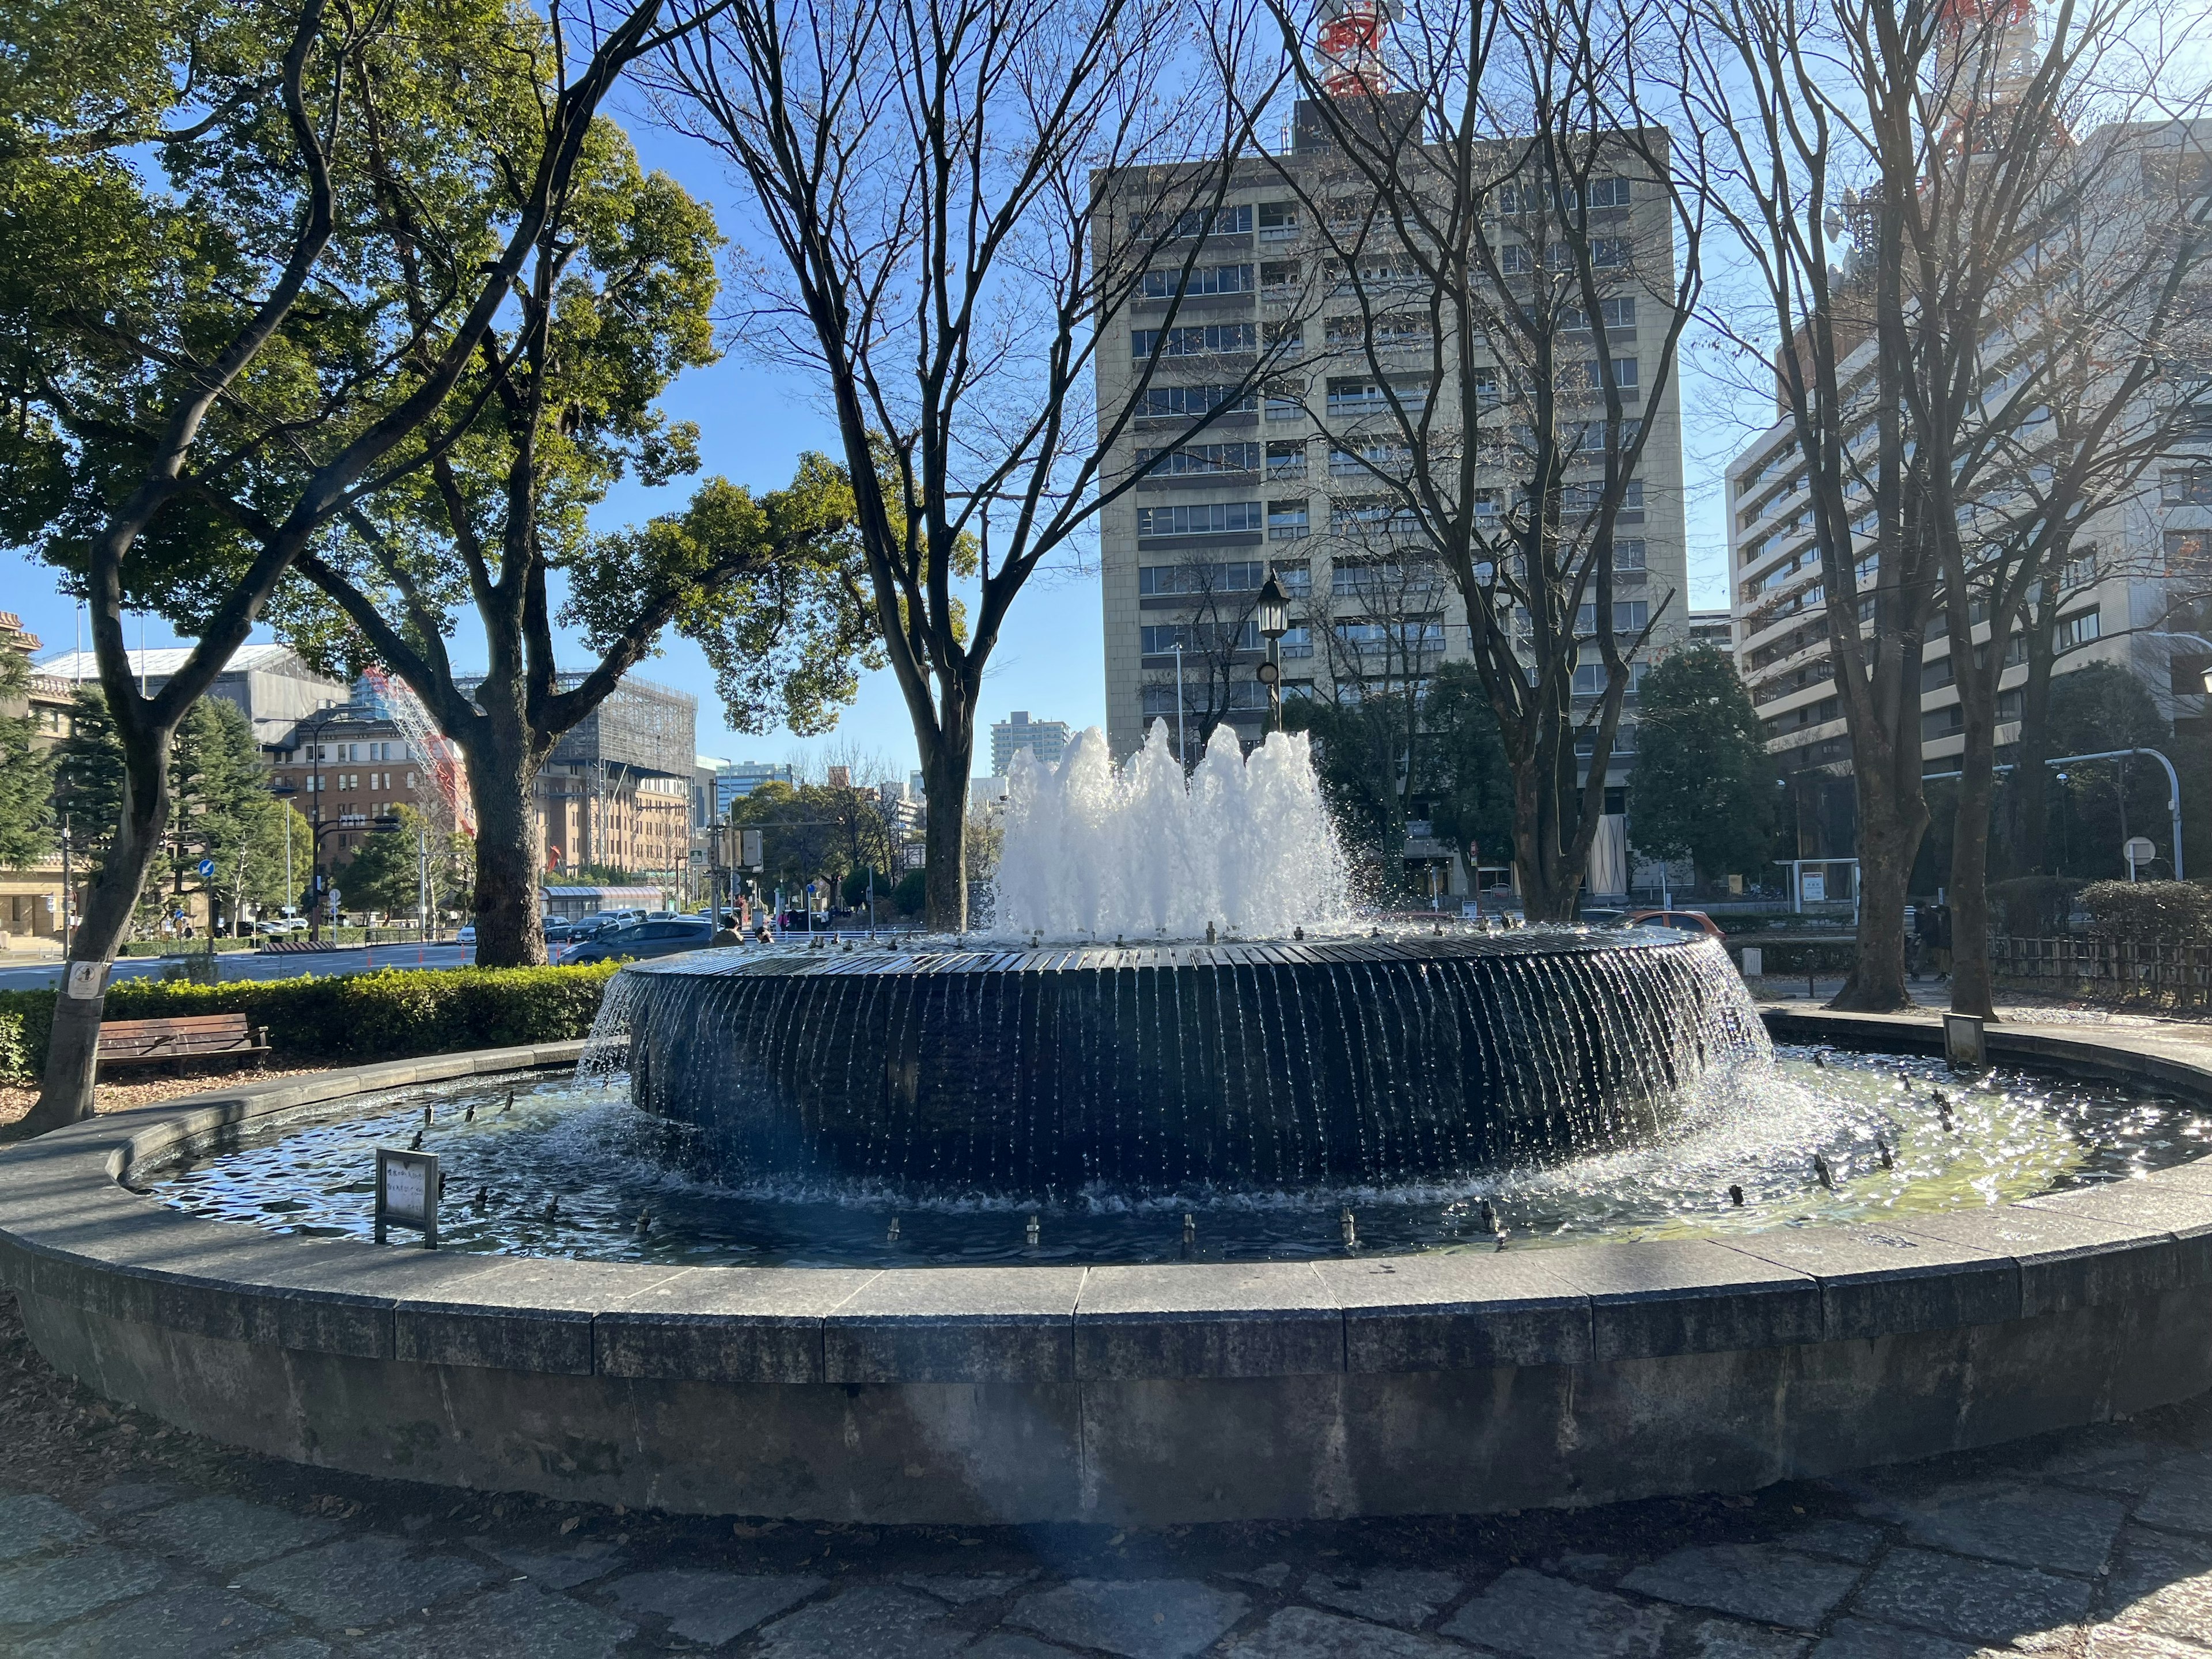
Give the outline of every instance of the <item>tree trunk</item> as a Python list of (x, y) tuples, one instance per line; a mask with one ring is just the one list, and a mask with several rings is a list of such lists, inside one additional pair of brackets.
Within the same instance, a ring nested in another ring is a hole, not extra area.
[(2014, 750), (2014, 767), (2006, 794), (2008, 866), (2014, 875), (2043, 874), (2049, 869), (2048, 834), (2051, 738), (2049, 723), (2054, 662), (2055, 603), (2040, 605), (2027, 627), (2027, 676), (2021, 687), (2022, 701), (2019, 738)]
[(973, 720), (963, 713), (945, 720), (943, 735), (922, 740), (926, 811), (925, 867), (927, 927), (933, 932), (963, 933), (968, 927), (968, 881), (966, 867), (966, 812), (973, 753)]
[(1827, 1006), (1842, 1012), (1893, 1012), (1912, 1006), (1906, 987), (1904, 915), (1911, 871), (1929, 822), (1923, 797), (1916, 790), (1901, 799), (1885, 781), (1871, 781), (1863, 773), (1857, 781), (1859, 891), (1856, 960), (1843, 988)]
[(149, 728), (134, 736), (118, 722), (117, 734), (125, 753), (118, 827), (72, 939), (69, 962), (100, 963), (97, 994), (87, 998), (70, 996), (68, 968), (56, 1004), (40, 1097), (23, 1121), (23, 1133), (36, 1135), (94, 1115), (98, 1037), (108, 969), (124, 943), (145, 878), (164, 841), (169, 810), (168, 761), (172, 729)]
[(1995, 1020), (1989, 947), (1988, 847), (1994, 791), (1993, 752), (1989, 745), (1969, 741), (1959, 784), (1949, 897), (1952, 921), (1952, 1012)]
[(544, 866), (543, 839), (535, 808), (535, 785), (541, 762), (535, 747), (520, 731), (501, 734), (495, 716), (465, 744), (471, 793), (478, 816), (475, 894), (476, 963), (480, 967), (542, 966), (547, 960), (538, 873)]

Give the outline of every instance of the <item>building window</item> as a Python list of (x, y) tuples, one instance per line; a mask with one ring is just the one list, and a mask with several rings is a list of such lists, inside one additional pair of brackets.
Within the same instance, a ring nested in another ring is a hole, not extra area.
[(1261, 338), (1264, 348), (1279, 361), (1286, 362), (1297, 360), (1303, 356), (1303, 323), (1296, 321), (1267, 323), (1261, 328)]
[(1156, 234), (1164, 232), (1170, 238), (1185, 238), (1213, 235), (1249, 234), (1253, 228), (1253, 209), (1249, 204), (1185, 210), (1174, 215), (1147, 215), (1142, 222), (1146, 228)]
[(1251, 352), (1256, 349), (1257, 335), (1254, 324), (1245, 322), (1182, 326), (1163, 330), (1136, 330), (1132, 331), (1132, 357), (1144, 360), (1156, 355), (1170, 357)]
[(1305, 538), (1309, 533), (1308, 503), (1303, 497), (1293, 501), (1271, 501), (1267, 505), (1267, 533), (1270, 540), (1293, 540)]
[[(1636, 325), (1635, 300), (1632, 297), (1602, 299), (1600, 302), (1600, 315), (1604, 326), (1609, 330), (1632, 330)], [(1584, 307), (1571, 307), (1563, 310), (1560, 315), (1560, 327), (1565, 331), (1588, 331), (1589, 328), (1589, 314)]]
[(2100, 611), (2096, 607), (2060, 617), (2054, 629), (2055, 650), (2062, 653), (2086, 646), (2100, 637)]
[(1285, 301), (1295, 297), (1300, 283), (1301, 269), (1298, 260), (1264, 262), (1260, 267), (1261, 289), (1263, 297), (1272, 301)]
[(1135, 401), (1133, 415), (1140, 419), (1179, 418), (1194, 420), (1209, 416), (1256, 413), (1257, 394), (1244, 387), (1219, 385), (1149, 386)]
[(1614, 543), (1613, 560), (1615, 569), (1623, 571), (1647, 569), (1647, 543), (1644, 538), (1619, 539)]
[(1252, 442), (1235, 443), (1196, 443), (1164, 450), (1139, 448), (1137, 456), (1139, 468), (1148, 477), (1256, 471), (1260, 460), (1260, 446)]
[(1272, 441), (1266, 445), (1267, 474), (1270, 480), (1283, 480), (1302, 478), (1307, 476), (1308, 464), (1307, 448), (1304, 441)]
[(1235, 561), (1220, 563), (1189, 563), (1139, 568), (1140, 596), (1165, 596), (1249, 592), (1260, 588), (1264, 579), (1264, 566), (1260, 561)]
[(1228, 534), (1257, 532), (1262, 528), (1261, 504), (1252, 501), (1141, 507), (1137, 509), (1137, 535), (1141, 538), (1170, 536)]
[(2203, 578), (2212, 575), (2212, 531), (2166, 531), (2164, 538), (2165, 574), (2170, 577)]
[(1284, 659), (1310, 659), (1313, 653), (1312, 631), (1310, 624), (1302, 623), (1291, 627), (1283, 635), (1278, 643), (1279, 655)]
[(1257, 223), (1261, 240), (1269, 241), (1295, 240), (1299, 230), (1299, 207), (1296, 202), (1261, 203), (1257, 208)]
[(1305, 415), (1304, 386), (1296, 380), (1272, 381), (1267, 388), (1265, 401), (1265, 417), (1270, 421), (1296, 420)]
[(1176, 651), (1229, 653), (1256, 650), (1260, 641), (1255, 621), (1248, 620), (1239, 623), (1198, 623), (1151, 625), (1140, 628), (1140, 647), (1144, 655), (1170, 654)]
[(1311, 591), (1311, 574), (1309, 562), (1303, 561), (1278, 561), (1272, 563), (1273, 573), (1287, 595), (1294, 599), (1308, 597)]
[(1146, 300), (1163, 300), (1176, 297), (1179, 290), (1182, 296), (1248, 294), (1255, 289), (1255, 267), (1248, 263), (1197, 267), (1187, 272), (1181, 270), (1147, 270), (1141, 278), (1139, 294)]
[(2188, 467), (2164, 469), (2160, 476), (2160, 496), (2163, 506), (2212, 506), (2212, 466), (2196, 465)]

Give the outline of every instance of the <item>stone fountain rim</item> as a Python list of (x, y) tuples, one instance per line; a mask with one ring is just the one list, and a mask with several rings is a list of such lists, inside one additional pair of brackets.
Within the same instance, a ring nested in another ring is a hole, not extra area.
[[(336, 1239), (285, 1237), (183, 1214), (125, 1186), (134, 1163), (259, 1117), (405, 1085), (574, 1064), (583, 1043), (566, 1042), (381, 1063), (216, 1091), (88, 1121), (9, 1149), (0, 1158), (0, 1270), (21, 1291), (115, 1318), (309, 1353), (560, 1374), (717, 1382), (840, 1383), (1068, 1383), (1473, 1370), (1653, 1359), (1988, 1325), (2212, 1284), (2212, 1158), (2127, 1183), (2045, 1195), (1989, 1209), (1701, 1240), (1590, 1243), (1537, 1251), (1361, 1256), (1319, 1262), (890, 1268), (676, 1267), (451, 1254)], [(2212, 1057), (2152, 1038), (2102, 1033), (2094, 1043), (2046, 1030), (1990, 1028), (1991, 1058), (2152, 1085), (2212, 1101)], [(1768, 1009), (1763, 1014), (1778, 1037), (1847, 1046), (1941, 1050), (1936, 1021)]]

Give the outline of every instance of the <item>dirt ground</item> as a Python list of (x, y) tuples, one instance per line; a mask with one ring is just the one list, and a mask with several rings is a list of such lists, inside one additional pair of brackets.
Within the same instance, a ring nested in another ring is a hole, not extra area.
[[(173, 1072), (165, 1068), (137, 1068), (121, 1073), (112, 1081), (103, 1079), (95, 1087), (95, 1110), (102, 1114), (130, 1109), (202, 1091), (223, 1088), (234, 1083), (308, 1074), (332, 1069), (331, 1061), (227, 1070), (214, 1066)], [(9, 1138), (9, 1132), (27, 1114), (40, 1092), (35, 1085), (0, 1084), (0, 1140)]]

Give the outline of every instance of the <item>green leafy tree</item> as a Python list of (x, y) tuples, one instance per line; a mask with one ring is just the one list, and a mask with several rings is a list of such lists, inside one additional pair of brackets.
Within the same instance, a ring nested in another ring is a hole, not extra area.
[[(297, 558), (379, 490), (413, 475), (469, 428), (448, 399), (510, 304), (527, 258), (566, 237), (571, 184), (599, 104), (635, 57), (658, 46), (659, 0), (615, 9), (574, 55), (550, 20), (501, 0), (402, 0), (366, 9), (299, 0), (253, 8), (159, 0), (143, 8), (27, 3), (12, 9), (0, 111), (0, 337), (9, 343), (0, 408), (0, 540), (32, 547), (85, 597), (108, 719), (123, 752), (116, 819), (71, 949), (75, 959), (106, 963), (118, 951), (171, 824), (170, 750), (180, 725), (252, 630)], [(89, 1115), (102, 996), (58, 1004), (33, 1132)], [(197, 643), (150, 697), (135, 684), (123, 623), (128, 608), (155, 609)]]
[(436, 851), (441, 838), (420, 810), (403, 803), (398, 809), (398, 827), (378, 830), (368, 836), (336, 878), (348, 907), (397, 915), (415, 915), (420, 903), (423, 854)]
[(54, 747), (54, 786), (58, 810), (69, 820), (74, 854), (86, 861), (95, 879), (105, 861), (120, 818), (124, 787), (123, 748), (109, 717), (105, 695), (97, 686), (85, 685), (75, 691), (70, 731)]
[(1440, 665), (1424, 698), (1423, 782), (1428, 795), (1434, 834), (1454, 846), (1474, 880), (1483, 848), (1489, 849), (1492, 864), (1511, 858), (1514, 802), (1513, 778), (1495, 714), (1478, 671), (1470, 664), (1450, 662)]
[(1701, 645), (1674, 653), (1650, 670), (1641, 684), (1638, 753), (1627, 790), (1631, 841), (1639, 852), (1661, 861), (1690, 860), (1705, 878), (1760, 874), (1767, 866), (1784, 799), (1775, 765), (1765, 750), (1764, 727), (1727, 652)]
[(36, 722), (27, 708), (29, 671), (27, 659), (17, 652), (0, 649), (0, 706), (23, 706), (21, 714), (0, 715), (0, 866), (20, 869), (42, 863), (52, 854), (55, 843), (52, 799), (53, 760), (50, 750), (35, 742)]
[[(349, 517), (346, 534), (299, 562), (322, 600), (287, 617), (289, 636), (314, 657), (379, 661), (406, 682), (465, 757), (477, 818), (477, 962), (509, 966), (545, 960), (538, 874), (544, 866), (533, 801), (536, 776), (562, 736), (590, 714), (672, 625), (705, 646), (733, 719), (756, 731), (781, 718), (800, 731), (823, 729), (858, 685), (854, 663), (872, 636), (860, 604), (850, 491), (836, 468), (808, 456), (790, 487), (760, 498), (718, 477), (704, 482), (686, 509), (620, 534), (592, 534), (586, 514), (623, 477), (657, 485), (696, 470), (696, 428), (666, 418), (658, 399), (679, 373), (714, 361), (714, 257), (721, 241), (709, 211), (664, 174), (643, 173), (625, 136), (603, 123), (586, 147), (570, 217), (571, 240), (541, 245), (516, 289), (513, 319), (454, 398), (484, 405), (467, 437), (413, 478)], [(487, 640), (489, 672), (464, 681), (445, 644), (464, 608)], [(575, 628), (599, 660), (579, 678), (556, 672), (556, 622)], [(558, 580), (568, 597), (557, 615), (550, 595)]]

